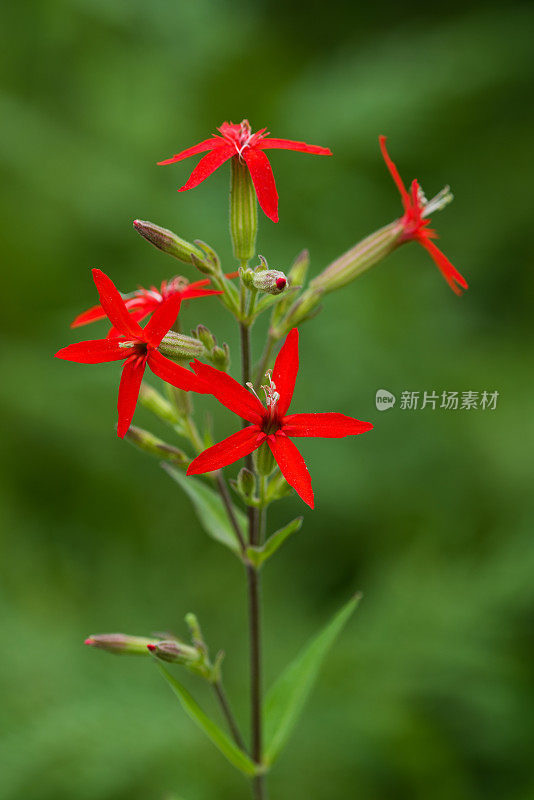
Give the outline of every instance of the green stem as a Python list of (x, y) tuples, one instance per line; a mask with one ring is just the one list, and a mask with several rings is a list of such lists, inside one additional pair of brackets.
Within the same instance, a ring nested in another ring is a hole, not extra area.
[(221, 707), (221, 709), (226, 720), (235, 742), (240, 749), (246, 753), (247, 749), (232, 711), (221, 680), (220, 679), (212, 684), (215, 694)]

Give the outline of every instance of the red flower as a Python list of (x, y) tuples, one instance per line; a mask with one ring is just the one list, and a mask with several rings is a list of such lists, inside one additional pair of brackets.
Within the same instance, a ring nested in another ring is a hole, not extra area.
[(449, 285), (456, 294), (461, 295), (463, 289), (468, 289), (468, 283), (447, 258), (431, 240), (437, 237), (437, 233), (428, 227), (430, 220), (429, 216), (434, 210), (438, 210), (450, 197), (448, 189), (443, 193), (438, 194), (434, 200), (427, 201), (416, 179), (412, 180), (410, 193), (407, 191), (394, 163), (389, 156), (385, 145), (386, 136), (379, 136), (379, 142), (383, 157), (394, 181), (401, 195), (404, 208), (404, 214), (401, 220), (404, 228), (402, 241), (416, 240), (427, 250)]
[(314, 508), (314, 498), (309, 473), (300, 452), (290, 439), (294, 437), (323, 437), (334, 438), (363, 433), (371, 429), (373, 425), (338, 413), (321, 413), (287, 414), (292, 397), (299, 364), (298, 347), (298, 332), (296, 328), (290, 331), (276, 360), (272, 376), (268, 373), (269, 385), (265, 389), (267, 404), (266, 409), (256, 395), (251, 393), (227, 374), (197, 361), (192, 364), (195, 374), (209, 384), (209, 391), (225, 406), (252, 424), (206, 450), (193, 460), (186, 474), (199, 474), (213, 471), (228, 465), (249, 454), (266, 442), (286, 480), (310, 507)]
[(178, 190), (183, 191), (196, 187), (225, 162), (234, 156), (243, 160), (248, 166), (260, 206), (267, 216), (274, 222), (278, 222), (278, 195), (270, 163), (264, 151), (268, 149), (283, 149), (322, 155), (332, 155), (331, 151), (327, 148), (285, 139), (271, 138), (265, 128), (253, 134), (248, 120), (244, 120), (239, 124), (224, 122), (218, 129), (221, 135), (216, 135), (165, 160), (157, 163), (161, 165), (171, 164), (202, 152), (211, 151), (199, 161), (185, 185)]
[[(202, 288), (210, 284), (210, 279), (200, 280), (190, 284), (183, 278), (178, 276), (168, 281), (163, 281), (160, 290), (153, 286), (149, 290), (142, 288), (123, 298), (125, 306), (134, 320), (140, 321), (153, 312), (173, 295), (178, 294), (182, 300), (190, 299), (205, 296), (222, 294), (222, 291)], [(105, 318), (107, 314), (102, 305), (96, 305), (79, 315), (71, 324), (71, 329)], [(107, 337), (121, 336), (119, 330), (113, 327)]]
[(118, 405), (118, 436), (124, 438), (133, 417), (142, 379), (147, 363), (154, 374), (171, 384), (186, 391), (206, 392), (205, 386), (193, 373), (164, 357), (157, 349), (176, 318), (180, 307), (181, 297), (179, 293), (174, 293), (165, 301), (160, 304), (143, 330), (129, 312), (123, 299), (110, 278), (98, 269), (92, 269), (93, 276), (105, 314), (117, 331), (116, 338), (85, 341), (70, 345), (58, 351), (55, 356), (65, 360), (89, 364), (125, 360), (119, 388)]

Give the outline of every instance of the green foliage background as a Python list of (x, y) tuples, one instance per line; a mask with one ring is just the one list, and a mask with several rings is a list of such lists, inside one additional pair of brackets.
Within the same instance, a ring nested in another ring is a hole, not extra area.
[[(464, 298), (454, 297), (423, 250), (410, 244), (343, 292), (329, 297), (320, 316), (302, 330), (302, 366), (294, 402), (295, 410), (339, 410), (375, 422), (375, 431), (356, 440), (303, 442), (316, 490), (317, 509), (265, 572), (267, 682), (356, 588), (366, 598), (336, 647), (305, 715), (270, 781), (273, 798), (357, 798), (361, 800), (525, 800), (534, 796), (531, 750), (534, 734), (532, 468), (532, 272), (533, 8), (529, 3), (370, 4), (352, 3), (95, 0), (35, 0), (2, 7), (0, 114), (1, 118), (2, 318), (2, 531), (1, 637), (2, 725), (0, 797), (4, 800), (232, 799), (248, 796), (244, 782), (181, 713), (167, 686), (147, 659), (116, 659), (81, 646), (89, 632), (183, 630), (183, 614), (195, 610), (213, 647), (227, 650), (226, 682), (246, 725), (246, 622), (240, 565), (203, 534), (186, 499), (157, 465), (114, 436), (117, 366), (85, 367), (53, 360), (55, 349), (77, 338), (67, 330), (73, 316), (96, 300), (88, 268), (101, 265), (125, 291), (170, 277), (176, 266), (134, 234), (131, 219), (142, 217), (213, 244), (231, 268), (227, 223), (228, 168), (189, 194), (176, 194), (193, 164), (156, 169), (155, 162), (207, 136), (224, 118), (268, 127), (275, 135), (331, 146), (334, 159), (272, 153), (280, 196), (280, 225), (261, 218), (258, 250), (283, 269), (303, 246), (311, 248), (313, 274), (362, 236), (399, 215), (399, 199), (378, 153), (377, 135), (384, 132), (403, 176), (419, 177), (429, 196), (449, 181), (457, 200), (434, 220), (444, 249), (471, 284)], [(375, 411), (375, 390), (499, 390), (497, 411)], [(237, 365), (236, 337), (227, 313), (215, 303), (199, 299), (184, 312), (188, 326), (203, 320), (231, 343)], [(288, 498), (274, 511), (271, 530), (303, 510), (297, 498)], [(221, 438), (236, 424), (229, 413), (212, 407)], [(191, 680), (188, 685), (208, 708), (211, 699)], [(142, 409), (135, 421), (152, 425)]]

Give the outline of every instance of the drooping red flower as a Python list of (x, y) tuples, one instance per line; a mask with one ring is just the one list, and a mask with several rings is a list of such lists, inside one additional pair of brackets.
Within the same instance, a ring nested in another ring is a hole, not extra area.
[(372, 424), (338, 413), (307, 413), (286, 415), (292, 398), (299, 365), (298, 344), (298, 331), (295, 327), (290, 331), (277, 357), (272, 374), (268, 373), (269, 385), (264, 388), (266, 396), (266, 408), (253, 392), (246, 389), (226, 373), (197, 361), (192, 364), (194, 371), (209, 387), (209, 391), (225, 406), (251, 424), (204, 451), (190, 463), (187, 474), (199, 474), (214, 471), (245, 457), (266, 442), (286, 480), (310, 507), (314, 508), (314, 498), (310, 476), (303, 458), (291, 439), (295, 437), (320, 437), (335, 438), (364, 433), (372, 428)]
[(383, 157), (391, 175), (400, 193), (405, 213), (401, 219), (404, 228), (403, 235), (403, 241), (415, 240), (419, 242), (429, 253), (450, 287), (456, 294), (461, 295), (463, 290), (468, 288), (467, 282), (432, 240), (439, 236), (433, 229), (427, 227), (430, 223), (430, 214), (450, 200), (450, 194), (448, 188), (431, 201), (427, 201), (416, 178), (412, 181), (409, 193), (407, 190), (394, 163), (391, 159), (386, 148), (386, 137), (382, 135), (379, 139), (380, 146)]
[(245, 162), (249, 170), (260, 206), (266, 215), (274, 222), (278, 222), (278, 195), (270, 163), (264, 151), (270, 149), (283, 149), (319, 155), (332, 155), (330, 149), (287, 139), (271, 138), (264, 128), (252, 134), (249, 122), (245, 119), (239, 124), (224, 122), (218, 129), (221, 135), (215, 135), (157, 164), (162, 165), (171, 164), (206, 151), (211, 151), (202, 158), (191, 174), (187, 182), (178, 191), (185, 191), (195, 187), (201, 183), (219, 167), (233, 156)]
[[(123, 298), (124, 304), (133, 319), (139, 322), (154, 311), (176, 293), (184, 300), (205, 296), (222, 294), (222, 291), (204, 288), (210, 284), (210, 279), (205, 279), (190, 283), (179, 275), (170, 280), (162, 282), (160, 291), (153, 285), (149, 290), (142, 288)], [(105, 318), (107, 314), (102, 305), (95, 305), (75, 318), (70, 327), (75, 328)], [(117, 328), (112, 327), (107, 338), (121, 335)]]
[(147, 325), (143, 329), (129, 312), (123, 299), (110, 278), (98, 269), (93, 269), (92, 273), (103, 310), (117, 332), (117, 337), (79, 342), (63, 348), (55, 354), (58, 358), (81, 363), (90, 364), (124, 360), (118, 398), (118, 437), (124, 437), (132, 421), (145, 369), (148, 364), (152, 372), (165, 381), (185, 391), (208, 392), (203, 383), (195, 374), (164, 357), (157, 348), (177, 317), (181, 301), (180, 293), (174, 293), (166, 300), (158, 305)]

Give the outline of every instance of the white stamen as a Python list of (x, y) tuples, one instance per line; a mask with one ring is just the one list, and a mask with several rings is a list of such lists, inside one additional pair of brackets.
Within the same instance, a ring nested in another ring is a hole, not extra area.
[(254, 395), (259, 401), (261, 404), (261, 400), (256, 392), (252, 383), (251, 382), (247, 382), (246, 385), (252, 392)]
[(453, 200), (454, 196), (451, 191), (449, 186), (445, 186), (435, 197), (428, 201), (421, 190), (420, 200), (422, 207), (422, 217), (429, 217), (436, 211), (442, 210), (444, 208)]

